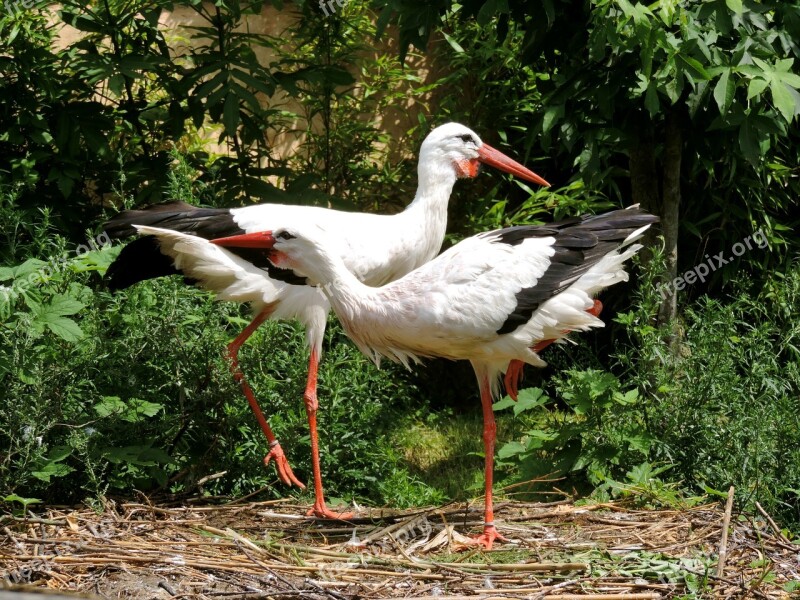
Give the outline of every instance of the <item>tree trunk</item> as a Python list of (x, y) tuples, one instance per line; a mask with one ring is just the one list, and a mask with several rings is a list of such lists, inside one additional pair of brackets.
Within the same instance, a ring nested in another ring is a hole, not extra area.
[(659, 214), (665, 245), (664, 257), (666, 269), (662, 286), (662, 295), (663, 299), (659, 311), (659, 324), (673, 323), (677, 315), (677, 291), (672, 283), (677, 277), (679, 214), (681, 197), (680, 190), (680, 181), (682, 150), (682, 135), (680, 127), (679, 116), (673, 111), (667, 113), (663, 162), (663, 184), (661, 210)]
[[(682, 134), (680, 124), (680, 115), (673, 110), (666, 115), (662, 155), (658, 164), (656, 157), (656, 143), (649, 124), (642, 123), (640, 130), (644, 132), (630, 152), (629, 163), (633, 201), (660, 218), (659, 228), (651, 228), (645, 239), (646, 249), (642, 252), (644, 260), (648, 259), (647, 247), (653, 244), (660, 233), (664, 239), (665, 272), (658, 288), (662, 299), (658, 310), (657, 321), (659, 325), (674, 323), (677, 315), (677, 291), (674, 285), (677, 275), (677, 250), (680, 202), (680, 179), (682, 152)], [(674, 333), (669, 341), (671, 346), (678, 340)]]
[(656, 215), (660, 215), (661, 209), (661, 204), (658, 187), (658, 177), (656, 166), (654, 144), (652, 137), (648, 135), (640, 139), (638, 144), (630, 153), (629, 163), (632, 191), (632, 198), (635, 204), (640, 204), (642, 208)]

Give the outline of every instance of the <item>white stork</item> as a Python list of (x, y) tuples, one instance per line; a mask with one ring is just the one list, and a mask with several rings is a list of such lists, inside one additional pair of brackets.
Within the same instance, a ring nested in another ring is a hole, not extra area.
[(267, 319), (298, 319), (305, 327), (310, 354), (307, 383), (304, 398), (311, 434), (315, 503), (311, 512), (320, 517), (347, 517), (328, 510), (325, 504), (321, 477), (316, 423), (318, 366), (330, 304), (323, 294), (291, 271), (270, 264), (261, 252), (238, 248), (235, 255), (209, 243), (209, 239), (281, 228), (312, 227), (337, 233), (341, 241), (341, 256), (347, 269), (367, 285), (378, 286), (393, 281), (433, 258), (439, 252), (446, 230), (448, 201), (457, 178), (477, 176), (481, 162), (543, 186), (549, 185), (545, 180), (482, 141), (477, 134), (461, 124), (449, 123), (434, 129), (422, 143), (418, 167), (418, 188), (414, 201), (402, 212), (393, 216), (339, 211), (317, 207), (265, 204), (233, 209), (205, 209), (182, 203), (173, 203), (120, 213), (104, 226), (111, 238), (127, 237), (138, 232), (145, 235), (128, 244), (106, 273), (111, 290), (123, 289), (143, 280), (177, 273), (204, 288), (215, 292), (219, 299), (251, 303), (256, 317), (227, 347), (232, 370), (271, 446), (265, 464), (274, 459), (282, 482), (305, 487), (294, 475), (280, 445), (272, 431), (238, 365), (238, 351), (247, 338)]
[[(219, 239), (213, 243), (232, 251), (239, 247), (261, 252), (274, 265), (317, 283), (330, 301), (345, 330), (362, 352), (379, 364), (381, 356), (409, 365), (424, 356), (470, 360), (477, 376), (483, 409), (485, 457), (485, 520), (483, 533), (474, 540), (489, 549), (501, 536), (495, 527), (492, 505), (493, 458), (496, 427), (491, 403), (499, 389), (499, 377), (514, 360), (540, 367), (545, 365), (536, 351), (544, 342), (562, 340), (567, 333), (602, 326), (593, 297), (606, 287), (628, 279), (623, 263), (642, 247), (633, 243), (657, 218), (635, 207), (543, 226), (521, 226), (484, 233), (465, 240), (400, 279), (378, 288), (367, 286), (351, 273), (342, 257), (348, 253), (348, 239), (311, 224)], [(141, 228), (143, 233), (158, 236), (174, 235), (152, 228)], [(199, 260), (192, 270), (204, 268)]]

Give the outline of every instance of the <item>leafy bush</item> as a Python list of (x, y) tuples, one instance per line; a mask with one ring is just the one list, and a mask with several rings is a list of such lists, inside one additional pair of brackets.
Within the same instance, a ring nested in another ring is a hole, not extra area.
[(595, 485), (621, 476), (635, 454), (640, 461), (646, 458), (651, 442), (649, 434), (642, 430), (641, 418), (634, 407), (640, 400), (637, 389), (620, 392), (620, 381), (610, 373), (591, 370), (581, 371), (573, 370), (566, 372), (555, 386), (559, 399), (564, 401), (566, 409), (545, 410), (550, 399), (538, 387), (522, 390), (516, 403), (508, 397), (495, 404), (494, 409), (499, 410), (511, 407), (516, 416), (534, 409), (538, 414), (532, 416), (537, 427), (526, 431), (521, 441), (511, 441), (498, 450), (498, 459), (503, 462), (512, 457), (523, 466), (520, 475), (525, 481), (553, 472), (561, 474), (584, 469), (589, 482)]
[(800, 414), (797, 403), (800, 386), (800, 357), (797, 346), (800, 291), (800, 271), (795, 269), (776, 287), (774, 297), (758, 297), (745, 290), (741, 291), (728, 303), (704, 298), (685, 312), (686, 338), (681, 347), (681, 356), (654, 369), (652, 375), (656, 385), (648, 412), (649, 429), (659, 442), (653, 449), (653, 459), (676, 464), (671, 476), (679, 477), (698, 490), (707, 486), (719, 490), (735, 485), (743, 505), (756, 500), (769, 509), (796, 523), (800, 522)]

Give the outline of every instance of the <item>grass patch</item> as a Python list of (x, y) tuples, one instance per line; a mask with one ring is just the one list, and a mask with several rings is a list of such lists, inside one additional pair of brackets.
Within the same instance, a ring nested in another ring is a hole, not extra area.
[[(484, 453), (482, 437), (482, 415), (477, 405), (472, 411), (456, 412), (451, 409), (415, 415), (406, 419), (403, 424), (395, 429), (391, 436), (392, 444), (397, 448), (402, 464), (414, 478), (430, 488), (432, 494), (447, 500), (466, 500), (482, 494), (484, 482)], [(523, 425), (508, 415), (496, 415), (498, 446), (519, 436)], [(505, 471), (498, 469), (495, 488), (498, 492), (504, 483)]]

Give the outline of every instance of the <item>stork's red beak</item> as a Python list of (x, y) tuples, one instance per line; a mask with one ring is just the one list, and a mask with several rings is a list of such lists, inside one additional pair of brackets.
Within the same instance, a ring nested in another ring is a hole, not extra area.
[(221, 246), (226, 247), (253, 248), (267, 249), (271, 248), (275, 245), (276, 240), (271, 231), (265, 231), (215, 239), (211, 240), (211, 243)]
[(541, 177), (496, 149), (485, 143), (477, 150), (479, 155), (478, 159), (483, 163), (531, 182), (547, 187), (551, 186), (546, 180)]

